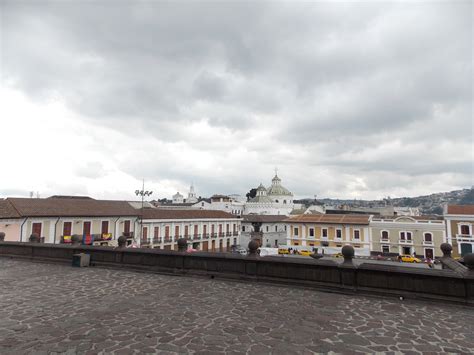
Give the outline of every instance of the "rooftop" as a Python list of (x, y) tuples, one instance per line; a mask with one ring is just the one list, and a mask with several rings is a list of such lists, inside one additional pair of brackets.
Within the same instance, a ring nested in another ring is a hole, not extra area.
[(236, 216), (226, 212), (218, 210), (211, 210), (189, 209), (170, 209), (155, 208), (151, 209), (143, 209), (143, 218), (146, 219), (206, 219), (232, 219), (237, 218)]
[(292, 216), (286, 219), (287, 222), (292, 223), (315, 223), (338, 224), (347, 224), (368, 225), (369, 223), (370, 216), (366, 215), (357, 215), (341, 214), (343, 215), (335, 214), (302, 214), (300, 215)]
[(277, 354), (314, 353), (356, 353), (395, 352), (474, 353), (472, 308), (462, 306), (414, 301), (329, 293), (291, 286), (279, 286), (247, 282), (234, 282), (215, 279), (165, 275), (99, 268), (73, 268), (69, 266), (0, 258), (0, 284), (4, 285), (0, 302), (0, 353), (97, 353), (101, 352), (122, 354), (166, 352), (171, 353), (242, 353), (263, 354), (272, 352)]
[(462, 215), (474, 215), (474, 205), (448, 205), (447, 210), (447, 214)]

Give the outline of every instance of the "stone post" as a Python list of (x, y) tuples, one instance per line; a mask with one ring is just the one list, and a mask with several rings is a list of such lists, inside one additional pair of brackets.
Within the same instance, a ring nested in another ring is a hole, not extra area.
[(447, 243), (442, 243), (440, 247), (441, 250), (443, 254), (443, 258), (451, 258), (452, 248), (451, 244)]
[(474, 253), (469, 253), (465, 255), (464, 255), (463, 259), (466, 266), (469, 270), (470, 273), (474, 274)]
[(343, 263), (347, 265), (352, 265), (353, 263), (353, 261), (352, 260), (355, 254), (355, 252), (353, 246), (349, 245), (346, 245), (342, 247), (341, 252), (344, 258), (344, 262)]
[(3, 242), (5, 239), (5, 233), (4, 232), (0, 232), (0, 242)]
[(123, 235), (119, 237), (117, 241), (118, 241), (118, 248), (126, 248), (127, 240), (127, 238)]
[(34, 243), (38, 243), (40, 242), (40, 238), (38, 234), (36, 233), (32, 233), (29, 238), (29, 242)]
[(178, 252), (186, 252), (187, 250), (187, 243), (188, 245), (186, 238), (179, 238), (177, 241), (178, 248)]
[(258, 252), (259, 245), (258, 241), (254, 240), (251, 240), (248, 245), (249, 252), (248, 253), (248, 257), (258, 257), (257, 250)]

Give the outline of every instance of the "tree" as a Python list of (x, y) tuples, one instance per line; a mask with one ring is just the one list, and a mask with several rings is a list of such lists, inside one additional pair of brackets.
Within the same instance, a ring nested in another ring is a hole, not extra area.
[(257, 189), (255, 188), (253, 188), (246, 194), (247, 200), (248, 201), (256, 196)]

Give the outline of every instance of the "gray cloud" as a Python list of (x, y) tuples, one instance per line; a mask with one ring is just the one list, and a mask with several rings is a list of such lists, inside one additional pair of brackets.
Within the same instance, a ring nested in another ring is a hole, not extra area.
[[(116, 130), (134, 139), (141, 137), (151, 140), (149, 149), (162, 149), (162, 144), (182, 143), (181, 152), (169, 152), (171, 160), (148, 151), (136, 162), (121, 162), (120, 169), (132, 175), (175, 179), (186, 184), (191, 180), (201, 183), (201, 193), (246, 191), (268, 175), (276, 164), (295, 184), (293, 190), (302, 195), (341, 190), (351, 179), (364, 178), (368, 187), (353, 185), (359, 192), (383, 194), (400, 185), (409, 193), (415, 193), (420, 180), (443, 178), (443, 186), (454, 188), (473, 178), (472, 75), (472, 4), (468, 2), (439, 3), (313, 3), (295, 3), (123, 2), (113, 5), (106, 1), (79, 3), (64, 2), (22, 3), (3, 1), (2, 6), (2, 74), (5, 85), (22, 91), (38, 103), (57, 96), (90, 124)], [(216, 167), (224, 166), (231, 170), (223, 173), (188, 168), (186, 157), (191, 153), (200, 159), (213, 161)], [(318, 179), (318, 187), (302, 176), (310, 173)], [(384, 179), (389, 170), (399, 179)], [(158, 169), (149, 167), (165, 163), (167, 168)], [(239, 164), (228, 164), (229, 156)]]

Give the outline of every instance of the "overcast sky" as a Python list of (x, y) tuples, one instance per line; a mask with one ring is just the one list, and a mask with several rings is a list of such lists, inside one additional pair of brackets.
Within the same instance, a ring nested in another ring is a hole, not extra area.
[(207, 196), (216, 193), (243, 193), (262, 182), (269, 186), (276, 166), (283, 185), (299, 197), (369, 198), (412, 196), (467, 187), (473, 185), (473, 10), (471, 1), (375, 3), (242, 2), (244, 3), (133, 1), (1, 1), (1, 109), (0, 128), (2, 145), (0, 179), (0, 196), (28, 196), (28, 191), (39, 191), (42, 197), (57, 194), (89, 195), (97, 198), (132, 199), (143, 177), (154, 198), (171, 197), (177, 190), (185, 194), (193, 181), (198, 195)]

